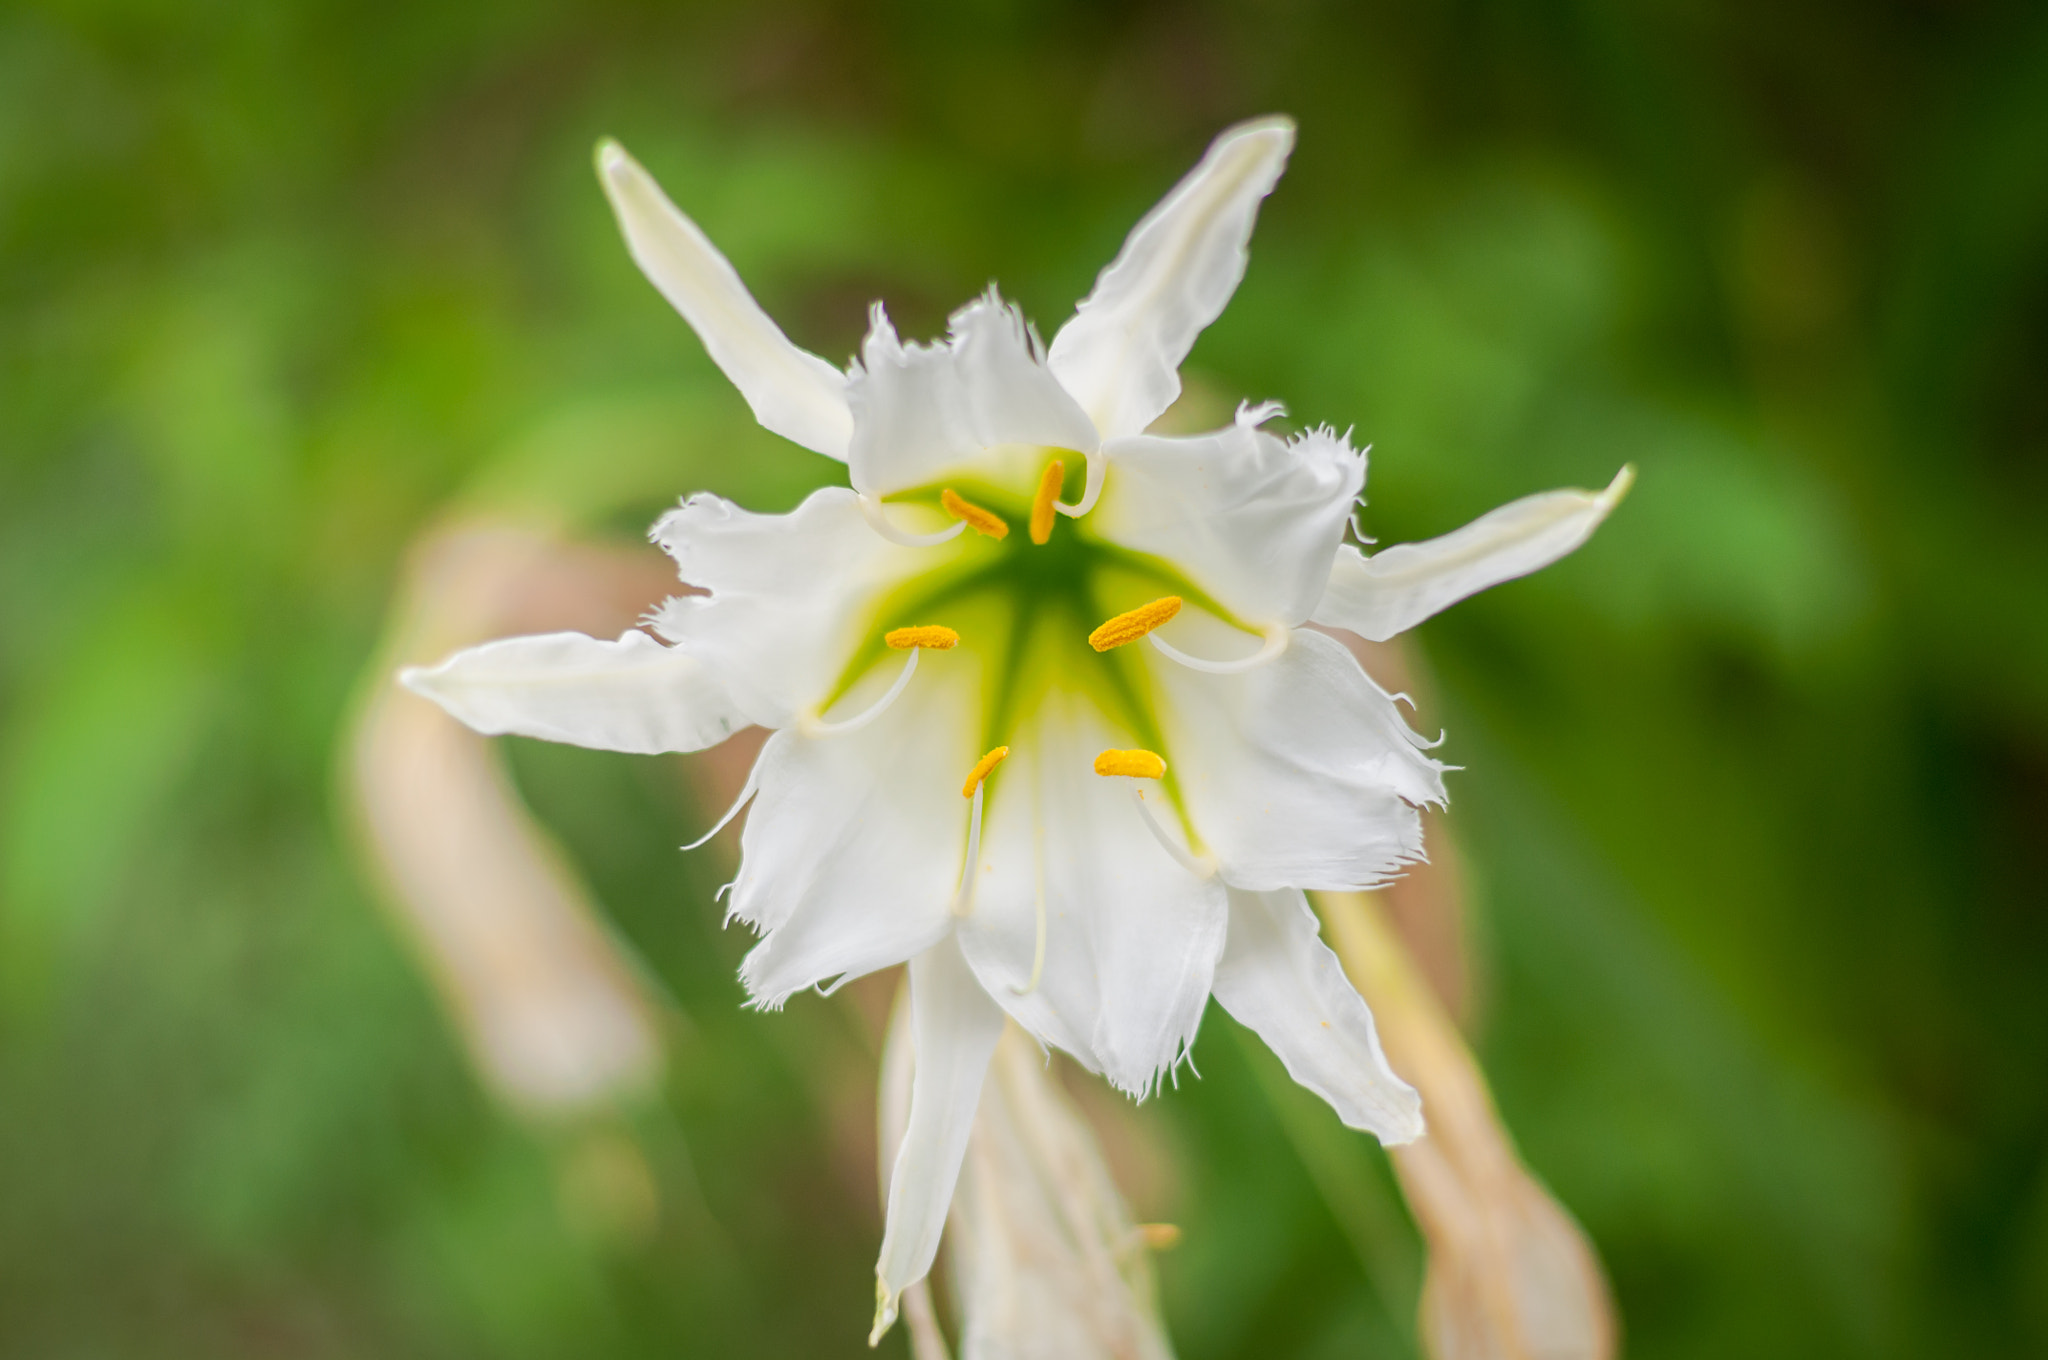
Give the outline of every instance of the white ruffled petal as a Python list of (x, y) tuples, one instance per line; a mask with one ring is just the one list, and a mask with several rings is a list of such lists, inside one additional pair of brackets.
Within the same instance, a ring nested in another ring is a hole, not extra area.
[(1168, 560), (1247, 623), (1292, 625), (1306, 621), (1330, 578), (1330, 565), (1365, 477), (1365, 456), (1332, 430), (1319, 429), (1286, 441), (1257, 428), (1276, 408), (1244, 408), (1230, 427), (1200, 436), (1181, 438), (1138, 436), (1114, 441), (1103, 453), (1114, 469), (1090, 521), (1091, 531), (1113, 542)]
[(878, 303), (863, 348), (863, 363), (848, 383), (847, 396), (855, 418), (849, 464), (852, 484), (863, 493), (878, 497), (931, 482), (990, 447), (1032, 444), (1094, 453), (1096, 428), (1048, 369), (1020, 314), (992, 291), (952, 315), (947, 340), (937, 344), (902, 344)]
[(1248, 671), (1224, 676), (1192, 671), (1158, 656), (1148, 663), (1165, 701), (1161, 713), (1172, 768), (1198, 835), (1231, 886), (1254, 890), (1363, 888), (1379, 884), (1423, 851), (1418, 804), (1443, 802), (1442, 766), (1427, 756), (1388, 696), (1365, 675), (1354, 658), (1332, 638), (1307, 630), (1295, 630), (1280, 657)]
[[(1189, 873), (1158, 843), (1132, 798), (1133, 779), (1095, 775), (1092, 760), (1101, 749), (1133, 746), (1134, 739), (1105, 725), (1091, 698), (1054, 694), (1012, 740), (1012, 754), (991, 778), (973, 911), (959, 927), (962, 948), (990, 993), (1033, 1035), (1067, 1050), (1129, 1095), (1146, 1095), (1194, 1039), (1223, 940), (1226, 906), (1221, 881)], [(1160, 799), (1160, 785), (1142, 780), (1149, 799)]]
[(1368, 557), (1351, 545), (1343, 545), (1331, 570), (1326, 591), (1314, 611), (1315, 622), (1348, 630), (1375, 642), (1389, 639), (1474, 593), (1545, 567), (1581, 546), (1627, 492), (1634, 479), (1633, 466), (1623, 468), (1604, 491), (1562, 490), (1530, 496), (1505, 505), (1446, 535), (1423, 542), (1393, 546)]
[(618, 144), (606, 141), (598, 149), (599, 175), (635, 262), (699, 335), (712, 358), (743, 395), (763, 427), (808, 448), (844, 461), (854, 426), (845, 398), (845, 376), (832, 364), (794, 345), (751, 296), (735, 271), (695, 224), (666, 197), (652, 178)]
[(911, 1104), (906, 1130), (889, 1181), (885, 1232), (877, 1266), (878, 1307), (870, 1344), (876, 1343), (894, 1320), (900, 1292), (927, 1274), (934, 1259), (958, 1177), (989, 1061), (1004, 1025), (1003, 1012), (989, 998), (963, 960), (956, 940), (947, 936), (911, 961), (909, 978), (915, 1051)]
[[(650, 536), (675, 559), (681, 579), (710, 593), (670, 599), (652, 618), (657, 631), (706, 660), (753, 722), (783, 728), (838, 683), (844, 665), (873, 623), (866, 605), (880, 592), (915, 572), (943, 567), (956, 547), (909, 549), (890, 544), (867, 527), (854, 492), (842, 487), (819, 489), (788, 515), (757, 515), (709, 493), (694, 496), (656, 523)], [(885, 620), (884, 627), (927, 620)]]
[(1317, 918), (1299, 889), (1259, 893), (1231, 890), (1228, 942), (1214, 977), (1214, 996), (1232, 1016), (1258, 1034), (1281, 1060), (1294, 1080), (1328, 1101), (1346, 1125), (1375, 1134), (1384, 1145), (1410, 1142), (1424, 1131), (1419, 1095), (1388, 1066), (1369, 1008), (1344, 973), (1336, 956), (1320, 939)]
[(1294, 141), (1292, 120), (1276, 117), (1241, 124), (1219, 136), (1198, 166), (1132, 231), (1119, 255), (1099, 276), (1096, 287), (1053, 341), (1048, 358), (1052, 370), (1094, 419), (1104, 438), (1139, 433), (1169, 407), (1180, 392), (1179, 368), (1200, 332), (1220, 314), (1244, 275), (1249, 239), (1260, 202), (1276, 185)]
[(715, 744), (750, 722), (703, 659), (664, 645), (645, 632), (630, 629), (614, 642), (569, 632), (503, 639), (461, 651), (431, 668), (407, 668), (398, 677), (407, 687), (431, 699), (472, 729), (487, 735), (513, 734), (605, 750), (644, 754), (695, 751)]
[[(799, 727), (776, 732), (765, 745), (754, 773), (757, 793), (742, 836), (742, 863), (731, 893), (730, 914), (764, 935), (742, 964), (741, 979), (757, 1004), (776, 1008), (794, 992), (837, 977), (855, 977), (901, 961), (928, 947), (952, 927), (951, 907), (966, 854), (969, 805), (960, 795), (960, 783), (974, 761), (981, 671), (964, 649), (928, 657), (898, 701), (872, 723), (850, 732), (813, 737)], [(851, 713), (866, 708), (883, 675), (848, 695), (839, 708)]]

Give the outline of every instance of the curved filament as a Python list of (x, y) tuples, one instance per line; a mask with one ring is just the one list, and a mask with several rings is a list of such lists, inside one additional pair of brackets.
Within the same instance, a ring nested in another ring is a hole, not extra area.
[(1218, 867), (1208, 855), (1197, 857), (1175, 842), (1158, 820), (1150, 804), (1146, 801), (1142, 787), (1134, 782), (1130, 788), (1142, 819), (1155, 838), (1176, 862), (1199, 878), (1207, 879), (1215, 875)]
[(908, 652), (903, 669), (889, 690), (874, 704), (859, 714), (843, 721), (829, 722), (814, 715), (806, 716), (801, 723), (801, 730), (808, 736), (836, 735), (856, 730), (872, 722), (891, 706), (905, 689), (916, 670), (921, 649), (913, 648)]
[(1085, 454), (1087, 476), (1081, 501), (1072, 505), (1055, 500), (1052, 505), (1061, 513), (1071, 517), (1078, 517), (1086, 514), (1094, 507), (1103, 489), (1107, 468), (1107, 453), (1103, 448), (1091, 454)]
[(979, 856), (985, 785), (978, 783), (973, 791), (970, 830), (966, 860), (960, 885), (953, 904), (953, 913), (961, 918), (971, 914), (975, 880), (975, 872)]
[(1147, 635), (1147, 639), (1159, 652), (1175, 662), (1194, 670), (1218, 674), (1234, 674), (1254, 669), (1278, 657), (1288, 646), (1292, 631), (1284, 626), (1274, 626), (1264, 632), (1264, 644), (1258, 652), (1248, 657), (1226, 661), (1216, 661), (1192, 656), (1177, 649), (1154, 633)]
[(698, 839), (680, 848), (685, 852), (692, 851), (705, 845), (729, 824), (758, 791), (758, 773), (761, 763), (757, 760), (736, 800), (711, 829)]
[(934, 546), (955, 538), (967, 528), (966, 521), (957, 521), (945, 529), (927, 534), (916, 534), (898, 528), (888, 520), (881, 502), (863, 493), (856, 498), (863, 514), (870, 526), (886, 539), (903, 546), (913, 547)]

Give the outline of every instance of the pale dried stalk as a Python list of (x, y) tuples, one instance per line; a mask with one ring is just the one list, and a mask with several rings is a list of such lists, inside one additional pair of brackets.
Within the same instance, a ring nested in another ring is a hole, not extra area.
[[(1059, 1087), (1045, 1053), (1013, 1024), (1006, 1028), (992, 1061), (948, 1223), (948, 1264), (962, 1328), (962, 1360), (1171, 1360), (1171, 1349), (1158, 1316), (1146, 1232), (1132, 1222), (1106, 1166), (1095, 1135)], [(907, 1111), (914, 1060), (906, 1007), (899, 1002), (884, 1055), (882, 1090), (882, 1170), (884, 1189)], [(915, 1302), (906, 1293), (905, 1310), (916, 1360), (942, 1360), (946, 1353), (927, 1295)]]
[(1423, 1341), (1434, 1360), (1607, 1360), (1617, 1352), (1614, 1311), (1597, 1258), (1579, 1227), (1521, 1164), (1476, 1062), (1381, 909), (1376, 894), (1324, 893), (1318, 900), (1333, 946), (1375, 1014), (1390, 1063), (1420, 1091), (1430, 1128), (1423, 1140), (1391, 1150), (1394, 1169), (1429, 1249), (1420, 1320)]
[(507, 632), (621, 625), (618, 601), (650, 597), (646, 576), (600, 548), (569, 547), (523, 528), (472, 526), (442, 532), (422, 544), (359, 714), (347, 737), (349, 798), (369, 860), (403, 929), (415, 942), (487, 1085), (511, 1106), (538, 1117), (565, 1114), (653, 1082), (662, 1063), (654, 1009), (639, 975), (601, 923), (581, 882), (523, 807), (490, 744), (391, 679), (400, 662), (433, 660), (458, 647)]

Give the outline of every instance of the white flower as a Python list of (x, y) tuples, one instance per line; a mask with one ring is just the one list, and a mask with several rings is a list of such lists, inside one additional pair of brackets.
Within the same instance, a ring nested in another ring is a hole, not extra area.
[(1006, 1015), (1135, 1096), (1153, 1089), (1187, 1049), (1212, 993), (1351, 1125), (1398, 1143), (1422, 1132), (1417, 1095), (1388, 1069), (1368, 1010), (1322, 942), (1302, 890), (1370, 888), (1421, 853), (1418, 805), (1443, 800), (1442, 768), (1349, 653), (1310, 622), (1386, 639), (1474, 591), (1546, 565), (1582, 542), (1626, 489), (1626, 470), (1605, 493), (1556, 492), (1514, 503), (1446, 537), (1366, 556), (1341, 540), (1365, 478), (1364, 455), (1327, 428), (1284, 439), (1264, 429), (1278, 406), (1245, 407), (1225, 429), (1189, 438), (1145, 433), (1179, 394), (1178, 364), (1242, 279), (1252, 221), (1292, 148), (1292, 123), (1269, 118), (1231, 129), (1137, 229), (1048, 348), (993, 291), (955, 313), (945, 342), (903, 344), (878, 305), (859, 360), (845, 374), (793, 345), (751, 298), (728, 263), (616, 144), (599, 148), (599, 171), (636, 261), (694, 328), (765, 427), (847, 465), (851, 486), (820, 489), (789, 515), (755, 515), (712, 495), (693, 495), (652, 530), (699, 594), (668, 600), (640, 630), (609, 642), (574, 634), (508, 639), (404, 677), (474, 728), (642, 753), (698, 750), (751, 723), (777, 729), (758, 758), (730, 913), (761, 933), (741, 972), (756, 1005), (909, 960), (919, 1065), (878, 1268), (878, 1335), (934, 1256), (984, 1075)]

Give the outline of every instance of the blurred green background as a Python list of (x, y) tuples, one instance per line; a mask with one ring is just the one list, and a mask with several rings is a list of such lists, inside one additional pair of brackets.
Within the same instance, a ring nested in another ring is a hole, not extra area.
[[(1641, 468), (1635, 495), (1574, 559), (1467, 604), (1420, 630), (1456, 775), (1452, 819), (1474, 882), (1481, 1052), (1524, 1153), (1599, 1243), (1637, 1356), (2017, 1354), (2048, 1349), (2048, 14), (1986, 0), (1128, 5), (832, 5), (16, 3), (0, 15), (0, 1345), (6, 1357), (858, 1355), (880, 1223), (859, 1126), (872, 1042), (848, 1007), (813, 999), (746, 1014), (711, 894), (731, 865), (674, 852), (707, 818), (672, 764), (508, 742), (515, 775), (673, 1003), (675, 1045), (662, 1098), (616, 1115), (689, 1209), (630, 1239), (572, 1222), (557, 1189), (570, 1132), (511, 1119), (485, 1093), (357, 862), (339, 810), (337, 735), (372, 658), (407, 543), (455, 499), (500, 486), (608, 488), (600, 529), (628, 543), (673, 495), (706, 486), (780, 509), (837, 468), (755, 432), (692, 336), (628, 262), (589, 167), (595, 138), (618, 135), (700, 221), (801, 344), (850, 355), (874, 296), (920, 336), (996, 277), (1050, 335), (1137, 218), (1230, 120), (1277, 109), (1301, 123), (1293, 167), (1263, 214), (1247, 281), (1190, 363), (1218, 392), (1276, 399), (1374, 444), (1367, 527), (1384, 542), (1439, 533), (1512, 496)], [(1414, 1247), (1376, 1148), (1267, 1093), (1278, 1069), (1213, 1013), (1196, 1054), (1205, 1075), (1132, 1116), (1156, 1156), (1138, 1208), (1187, 1229), (1159, 1270), (1183, 1357), (1413, 1355)]]

